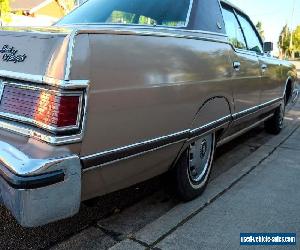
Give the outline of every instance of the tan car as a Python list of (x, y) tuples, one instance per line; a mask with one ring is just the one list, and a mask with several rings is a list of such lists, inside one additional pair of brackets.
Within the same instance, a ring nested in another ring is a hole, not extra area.
[(276, 134), (282, 129), (285, 106), (292, 96), (296, 79), (296, 71), (293, 65), (270, 56), (272, 44), (263, 42), (247, 15), (227, 2), (215, 0), (90, 0), (50, 28), (2, 28), (0, 32), (0, 92), (1, 96), (0, 109), (0, 195), (3, 202), (22, 226), (32, 227), (69, 217), (78, 213), (80, 202), (125, 188), (168, 171), (175, 182), (178, 194), (185, 201), (191, 200), (202, 193), (208, 181), (215, 148), (265, 121), (267, 131)]

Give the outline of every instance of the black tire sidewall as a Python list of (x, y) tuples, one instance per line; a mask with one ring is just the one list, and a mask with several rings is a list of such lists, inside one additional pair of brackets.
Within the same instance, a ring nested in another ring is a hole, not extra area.
[[(266, 121), (265, 126), (266, 130), (271, 134), (272, 134), (276, 135), (280, 133), (283, 128), (284, 124), (285, 109), (286, 109), (285, 103), (286, 102), (282, 101), (281, 105), (277, 108), (276, 109), (273, 116), (270, 120)], [(283, 112), (281, 112), (281, 108), (283, 107)], [(282, 119), (282, 124), (281, 122)]]
[(209, 163), (208, 166), (204, 175), (200, 180), (196, 182), (192, 181), (189, 175), (189, 149), (185, 150), (182, 154), (179, 160), (176, 165), (175, 170), (176, 186), (177, 192), (181, 200), (188, 201), (192, 200), (202, 194), (206, 187), (208, 183), (211, 171), (215, 148), (215, 137), (213, 133), (213, 141), (211, 154), (209, 159)]

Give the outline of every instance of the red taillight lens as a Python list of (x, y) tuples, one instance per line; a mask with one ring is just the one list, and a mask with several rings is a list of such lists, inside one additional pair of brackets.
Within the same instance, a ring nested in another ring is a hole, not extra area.
[(63, 93), (55, 91), (43, 89), (35, 89), (17, 86), (18, 85), (5, 85), (3, 91), (0, 107), (0, 112), (2, 116), (15, 119), (34, 124), (41, 127), (54, 132), (65, 129), (74, 129), (79, 127), (81, 108), (82, 93)]

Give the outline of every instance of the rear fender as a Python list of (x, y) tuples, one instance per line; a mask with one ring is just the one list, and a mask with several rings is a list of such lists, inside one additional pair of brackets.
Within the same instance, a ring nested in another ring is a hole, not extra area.
[(187, 148), (191, 142), (195, 141), (204, 135), (213, 132), (222, 132), (216, 135), (216, 142), (220, 137), (230, 125), (232, 121), (232, 107), (229, 102), (227, 98), (221, 96), (217, 96), (209, 99), (201, 105), (195, 115), (190, 127), (189, 139), (185, 142), (178, 154), (176, 158), (172, 167), (174, 167), (180, 156)]
[[(198, 110), (196, 114), (190, 127), (192, 131), (199, 128), (215, 123), (222, 120), (226, 121), (231, 120), (232, 110), (232, 109), (229, 102), (226, 98), (221, 96), (216, 96), (218, 97), (213, 97), (207, 100)], [(225, 127), (229, 126), (228, 125), (228, 122), (224, 122)], [(220, 126), (223, 127), (223, 125)], [(222, 123), (221, 121), (220, 124)]]

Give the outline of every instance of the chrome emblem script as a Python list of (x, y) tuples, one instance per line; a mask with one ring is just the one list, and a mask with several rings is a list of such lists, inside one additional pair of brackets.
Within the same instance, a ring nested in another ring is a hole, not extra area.
[(27, 57), (26, 54), (20, 55), (19, 53), (18, 55), (18, 50), (13, 47), (14, 46), (5, 45), (0, 49), (0, 53), (3, 54), (2, 59), (3, 61), (8, 62), (12, 62), (16, 63), (20, 62), (24, 62)]

